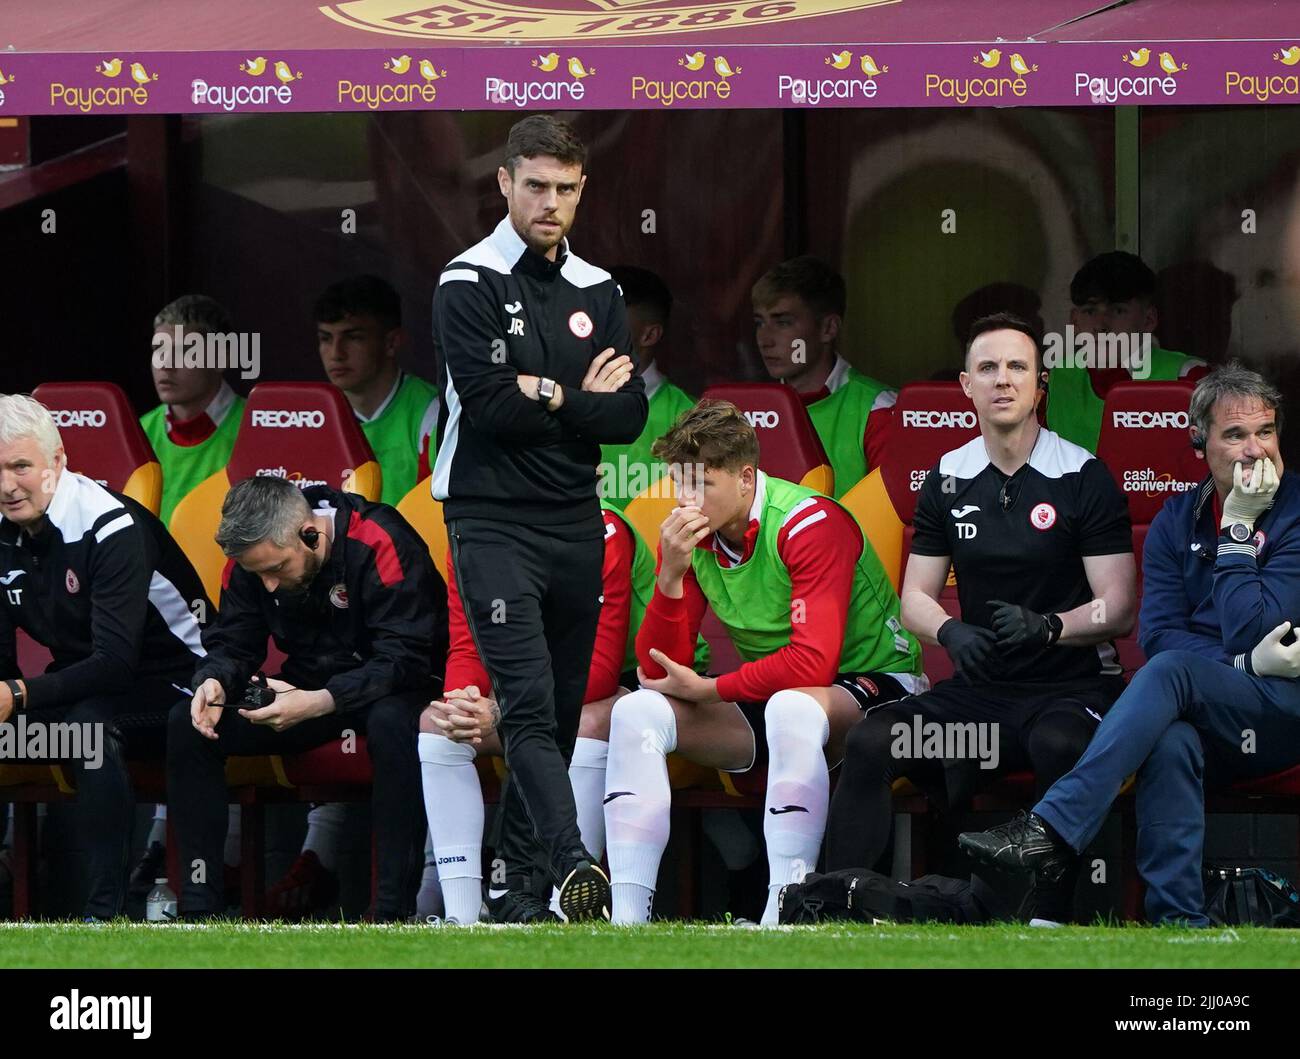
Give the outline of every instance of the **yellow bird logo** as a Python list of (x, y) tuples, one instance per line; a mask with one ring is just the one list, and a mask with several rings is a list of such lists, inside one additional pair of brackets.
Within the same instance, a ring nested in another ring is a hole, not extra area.
[(302, 77), (301, 71), (294, 73), (286, 62), (282, 60), (274, 63), (274, 71), (275, 75), (282, 83), (287, 84)]
[(0, 86), (11, 83), (16, 79), (12, 76), (5, 76), (1, 70), (0, 73)]
[(1159, 56), (1159, 64), (1162, 70), (1170, 75), (1178, 73), (1180, 70), (1185, 71), (1188, 67), (1186, 63), (1179, 64), (1173, 57), (1170, 52), (1162, 52)]
[(716, 56), (714, 59), (714, 67), (717, 74), (721, 77), (726, 79), (742, 72), (743, 67), (737, 67), (733, 70), (728, 61), (724, 56)]
[(692, 71), (698, 71), (704, 66), (706, 59), (705, 51), (698, 51), (694, 53), (687, 53), (683, 57), (678, 59), (678, 64)]
[(551, 53), (539, 56), (530, 63), (544, 72), (554, 72), (558, 67), (560, 58), (557, 52), (551, 52)]
[(987, 69), (992, 69), (997, 67), (1001, 59), (1002, 54), (1000, 49), (995, 48), (986, 52), (981, 50), (978, 54), (973, 57), (973, 62), (977, 63)]
[(838, 70), (846, 69), (852, 60), (852, 53), (848, 50), (837, 53), (833, 53), (824, 60), (825, 64), (829, 65)]
[(1022, 76), (1038, 70), (1038, 64), (1028, 65), (1019, 53), (1013, 53), (1010, 58), (1009, 63), (1011, 68), (1017, 75)]
[(109, 60), (105, 60), (95, 66), (95, 70), (108, 78), (115, 78), (121, 73), (122, 67), (122, 61), (119, 57)]
[(428, 58), (420, 60), (419, 71), (422, 77), (427, 81), (432, 82), (446, 76), (446, 70), (437, 71), (432, 63)]
[(266, 57), (260, 56), (239, 64), (239, 69), (253, 77), (260, 76), (265, 72), (267, 61)]
[(130, 67), (130, 73), (133, 80), (138, 84), (145, 85), (152, 81), (156, 81), (158, 76), (156, 73), (152, 74), (148, 73), (140, 62), (133, 62)]
[(404, 54), (398, 57), (384, 61), (384, 67), (395, 74), (402, 75), (408, 73), (412, 59), (410, 55)]
[(1150, 59), (1151, 53), (1149, 47), (1142, 47), (1140, 50), (1134, 50), (1130, 49), (1127, 54), (1123, 56), (1123, 61), (1139, 68), (1146, 66)]
[(869, 54), (863, 54), (860, 59), (860, 65), (863, 72), (869, 78), (881, 75), (888, 72), (889, 68), (888, 65), (878, 66)]
[(569, 73), (575, 78), (580, 80), (588, 76), (593, 76), (596, 72), (594, 67), (586, 69), (580, 59), (576, 57), (570, 57), (567, 64)]
[(1295, 45), (1284, 49), (1279, 53), (1273, 53), (1273, 59), (1289, 66), (1297, 65), (1300, 61), (1300, 45)]

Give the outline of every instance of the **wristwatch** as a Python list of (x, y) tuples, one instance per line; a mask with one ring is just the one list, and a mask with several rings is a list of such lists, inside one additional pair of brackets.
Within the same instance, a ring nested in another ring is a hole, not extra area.
[(25, 692), (21, 684), (16, 680), (6, 680), (4, 682), (10, 691), (13, 698), (13, 707), (16, 712), (23, 712), (25, 709)]
[(544, 404), (548, 404), (553, 399), (555, 392), (556, 384), (553, 379), (543, 377), (539, 380), (537, 388), (538, 400)]
[(1234, 523), (1225, 528), (1225, 532), (1229, 539), (1238, 543), (1245, 543), (1250, 540), (1252, 533), (1252, 528), (1246, 524), (1240, 523)]

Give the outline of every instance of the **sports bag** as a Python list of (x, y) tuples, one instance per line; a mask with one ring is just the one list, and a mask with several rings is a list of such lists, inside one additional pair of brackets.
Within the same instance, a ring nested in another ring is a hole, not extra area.
[(870, 869), (848, 869), (822, 874), (809, 874), (802, 883), (784, 885), (779, 894), (779, 923), (784, 924), (804, 924), (831, 921), (886, 922), (942, 922), (960, 924), (984, 923), (995, 917), (989, 905), (976, 894), (971, 882), (934, 875), (926, 875), (910, 883), (897, 881)]
[(1204, 873), (1207, 915), (1213, 924), (1233, 926), (1300, 927), (1300, 894), (1288, 880), (1266, 869), (1251, 867), (1206, 866)]

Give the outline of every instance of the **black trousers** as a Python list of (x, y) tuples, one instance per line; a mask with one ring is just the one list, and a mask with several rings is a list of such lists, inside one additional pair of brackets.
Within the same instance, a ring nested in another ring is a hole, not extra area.
[[(969, 685), (961, 677), (942, 681), (931, 690), (872, 710), (848, 732), (839, 783), (830, 804), (826, 834), (826, 870), (876, 866), (892, 835), (892, 782), (904, 776), (945, 800), (950, 808), (965, 803), (981, 784), (1006, 773), (1033, 768), (1037, 798), (1073, 767), (1088, 745), (1102, 716), (1124, 689), (1119, 677), (1099, 677), (1055, 684), (1003, 683)], [(914, 718), (941, 724), (997, 724), (998, 768), (986, 771), (974, 760), (945, 760), (920, 756), (897, 734), (915, 723)]]
[(575, 861), (586, 857), (577, 823), (575, 806), (567, 770), (576, 739), (601, 604), (604, 531), (596, 520), (591, 539), (568, 540), (536, 528), (489, 520), (460, 518), (447, 522), (457, 584), (469, 627), (502, 713), (500, 728), (510, 780), (502, 792), (496, 848), (511, 882), (530, 875), (540, 853), (553, 882), (559, 883)]
[[(81, 726), (98, 725), (94, 735), (82, 727), (83, 755), (59, 762), (69, 768), (77, 792), (74, 815), (89, 888), (83, 914), (106, 919), (122, 914), (126, 892), (135, 801), (127, 765), (128, 758), (161, 756), (165, 739), (167, 710), (184, 687), (159, 678), (141, 679), (129, 693), (94, 696), (68, 706), (43, 709), (26, 715), (25, 725), (75, 724)], [(93, 758), (84, 753), (87, 747), (97, 747), (98, 753)], [(20, 755), (14, 760), (34, 762), (37, 758), (25, 758)]]
[(340, 738), (346, 729), (365, 735), (373, 768), (372, 815), (377, 861), (375, 919), (402, 919), (414, 912), (414, 883), (423, 862), (424, 819), (417, 741), (419, 712), (430, 702), (430, 690), (397, 693), (377, 700), (360, 710), (314, 718), (280, 732), (241, 717), (235, 709), (225, 710), (217, 726), (217, 741), (202, 736), (192, 725), (188, 698), (172, 706), (168, 729), (167, 756), (168, 812), (177, 837), (183, 882), (179, 908), (186, 913), (217, 912), (224, 908), (223, 857), (228, 817), (224, 767), (227, 756), (295, 754)]

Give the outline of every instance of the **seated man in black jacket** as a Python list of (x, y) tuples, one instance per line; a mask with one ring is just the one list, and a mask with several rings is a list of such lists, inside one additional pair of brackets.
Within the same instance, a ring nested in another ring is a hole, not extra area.
[[(0, 722), (10, 722), (0, 755), (28, 760), (58, 758), (70, 765), (78, 792), (76, 821), (90, 885), (84, 911), (87, 920), (108, 919), (123, 912), (134, 801), (124, 751), (161, 754), (167, 713), (178, 692), (187, 691), (196, 661), (201, 658), (200, 623), (210, 608), (197, 573), (158, 519), (138, 503), (67, 469), (63, 446), (52, 416), (44, 406), (25, 395), (0, 395)], [(21, 678), (16, 651), (17, 628), (49, 649), (54, 659), (44, 674)]]
[[(378, 865), (375, 920), (398, 920), (414, 912), (413, 883), (422, 860), (424, 828), (416, 735), (420, 710), (440, 688), (447, 638), (446, 590), (422, 540), (393, 508), (325, 487), (299, 489), (283, 478), (257, 477), (238, 482), (227, 494), (216, 539), (228, 557), (218, 617), (203, 635), (208, 654), (193, 676), (194, 696), (172, 708), (168, 740), (168, 800), (180, 847), (183, 878), (181, 913), (188, 917), (210, 916), (220, 909), (221, 860), (227, 819), (224, 762), (228, 755), (294, 754), (352, 734), (365, 734), (374, 774), (372, 803)], [(268, 633), (287, 657), (279, 678), (267, 681), (276, 694), (272, 704), (253, 709), (242, 704), (248, 684), (266, 655)]]

